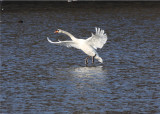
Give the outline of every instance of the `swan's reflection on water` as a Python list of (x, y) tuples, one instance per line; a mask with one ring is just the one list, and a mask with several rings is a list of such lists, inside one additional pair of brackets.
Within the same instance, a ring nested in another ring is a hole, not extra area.
[(85, 88), (87, 87), (92, 88), (94, 86), (99, 86), (96, 84), (100, 84), (104, 83), (105, 76), (106, 78), (105, 72), (103, 68), (103, 66), (98, 66), (96, 67), (79, 67), (70, 69), (69, 71), (72, 77), (76, 82), (77, 84), (77, 88), (81, 88), (81, 90), (84, 86)]
[[(78, 80), (78, 83), (99, 83), (105, 80), (107, 77), (106, 78), (107, 70), (102, 66), (92, 66), (90, 67), (77, 67), (65, 68), (61, 68), (57, 70), (57, 75), (65, 77), (70, 80), (70, 81), (74, 81), (74, 83), (77, 83)], [(65, 76), (64, 75), (65, 73)]]
[(98, 66), (96, 67), (81, 67), (75, 68), (71, 70), (70, 71), (71, 74), (74, 79), (75, 84), (77, 89), (75, 90), (78, 90), (81, 95), (86, 97), (87, 98), (91, 99), (94, 98), (98, 98), (97, 94), (98, 95), (104, 96), (102, 95), (104, 95), (103, 90), (104, 90), (106, 86), (105, 87), (106, 82), (105, 81), (107, 76), (106, 75), (105, 68), (104, 70), (103, 66)]
[(104, 75), (103, 66), (99, 66), (95, 67), (79, 67), (71, 69), (70, 68), (70, 73), (74, 75), (72, 76), (76, 75), (75, 76), (80, 78), (87, 77), (92, 77), (92, 78), (97, 76), (101, 76), (100, 77)]

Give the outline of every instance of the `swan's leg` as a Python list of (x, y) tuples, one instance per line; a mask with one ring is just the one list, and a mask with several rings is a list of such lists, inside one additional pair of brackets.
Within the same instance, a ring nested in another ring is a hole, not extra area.
[(92, 58), (92, 63), (94, 63), (94, 59), (96, 55), (96, 53)]
[(88, 58), (90, 57), (86, 57), (85, 62), (86, 66), (88, 63)]

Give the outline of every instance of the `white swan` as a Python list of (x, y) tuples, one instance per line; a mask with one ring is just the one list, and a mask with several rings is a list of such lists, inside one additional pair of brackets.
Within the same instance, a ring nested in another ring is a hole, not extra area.
[(89, 56), (85, 59), (85, 64), (88, 64), (88, 58), (91, 57), (92, 57), (92, 63), (94, 63), (94, 58), (98, 60), (99, 62), (103, 63), (103, 61), (101, 57), (100, 57), (96, 51), (97, 48), (102, 48), (104, 44), (105, 44), (107, 40), (107, 36), (104, 32), (104, 30), (100, 30), (102, 29), (96, 27), (96, 29), (95, 27), (96, 32), (94, 35), (92, 32), (92, 36), (87, 39), (80, 39), (76, 38), (71, 34), (70, 33), (60, 29), (57, 30), (53, 33), (62, 33), (67, 35), (73, 40), (69, 41), (60, 41), (59, 39), (59, 42), (52, 42), (47, 36), (47, 40), (51, 43), (64, 46), (69, 47), (73, 47), (79, 49), (80, 49)]

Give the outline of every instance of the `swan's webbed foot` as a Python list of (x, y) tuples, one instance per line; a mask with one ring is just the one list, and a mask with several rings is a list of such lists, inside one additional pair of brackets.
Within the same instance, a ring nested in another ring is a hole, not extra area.
[(86, 67), (88, 63), (88, 58), (90, 57), (86, 57), (85, 61)]
[(94, 59), (96, 55), (96, 53), (92, 58), (92, 64), (94, 64)]

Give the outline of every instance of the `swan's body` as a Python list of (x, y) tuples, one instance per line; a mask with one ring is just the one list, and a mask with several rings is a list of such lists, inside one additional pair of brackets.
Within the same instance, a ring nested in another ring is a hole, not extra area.
[[(107, 36), (104, 32), (104, 30), (102, 30), (99, 28), (95, 28), (96, 32), (95, 36), (93, 33), (92, 36), (87, 39), (80, 39), (76, 38), (71, 34), (70, 33), (59, 29), (56, 31), (54, 32), (57, 33), (62, 33), (67, 35), (73, 40), (69, 41), (65, 41), (53, 42), (47, 37), (47, 40), (51, 43), (59, 45), (62, 45), (68, 47), (73, 47), (79, 49), (80, 49), (90, 57), (92, 57), (92, 61), (94, 64), (94, 58), (98, 60), (99, 62), (103, 63), (103, 61), (101, 57), (100, 57), (96, 51), (97, 48), (102, 48), (104, 44), (105, 44), (107, 40)], [(86, 65), (88, 62), (88, 56), (86, 59)]]

